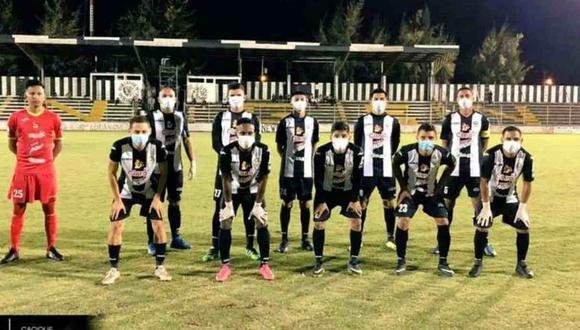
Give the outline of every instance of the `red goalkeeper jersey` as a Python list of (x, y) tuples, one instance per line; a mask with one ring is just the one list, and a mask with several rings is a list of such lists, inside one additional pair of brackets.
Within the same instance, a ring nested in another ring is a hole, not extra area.
[(12, 113), (9, 118), (7, 126), (9, 139), (17, 139), (17, 163), (15, 173), (20, 174), (36, 174), (45, 173), (48, 171), (54, 171), (53, 156), (54, 140), (62, 139), (61, 120), (59, 115), (46, 109), (41, 113), (37, 115), (31, 113), (25, 109)]

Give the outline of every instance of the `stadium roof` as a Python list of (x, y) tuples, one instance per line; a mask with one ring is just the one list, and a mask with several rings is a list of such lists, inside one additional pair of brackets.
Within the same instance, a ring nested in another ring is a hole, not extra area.
[(207, 56), (248, 59), (265, 57), (272, 59), (291, 61), (329, 61), (346, 56), (352, 60), (382, 61), (391, 65), (397, 62), (416, 62), (429, 63), (446, 54), (459, 52), (459, 45), (429, 45), (399, 46), (375, 44), (328, 45), (315, 42), (266, 42), (247, 40), (198, 40), (158, 38), (137, 40), (131, 38), (109, 37), (91, 37), (57, 38), (41, 35), (0, 35), (0, 53), (18, 55), (24, 53), (28, 56), (58, 55), (63, 56), (73, 53), (81, 55), (132, 56), (138, 55), (148, 57), (198, 56), (203, 57)]

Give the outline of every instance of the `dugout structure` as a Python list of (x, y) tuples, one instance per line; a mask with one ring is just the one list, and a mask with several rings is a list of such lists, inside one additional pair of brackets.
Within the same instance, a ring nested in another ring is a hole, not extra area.
[(324, 44), (316, 42), (264, 42), (252, 40), (201, 40), (157, 38), (149, 39), (138, 39), (115, 37), (93, 37), (59, 38), (42, 35), (0, 35), (0, 53), (15, 55), (26, 55), (38, 69), (40, 78), (44, 79), (44, 56), (56, 56), (74, 53), (80, 55), (100, 57), (113, 56), (137, 57), (143, 68), (143, 58), (180, 58), (184, 57), (219, 58), (237, 61), (239, 79), (244, 81), (242, 66), (243, 61), (259, 61), (265, 59), (286, 62), (287, 72), (286, 94), (291, 94), (292, 78), (289, 72), (291, 65), (302, 63), (333, 63), (334, 67), (333, 95), (338, 95), (340, 64), (345, 60), (381, 62), (381, 87), (386, 88), (389, 70), (396, 64), (401, 62), (430, 64), (431, 74), (425, 79), (428, 84), (427, 95), (429, 100), (434, 91), (434, 63), (446, 54), (459, 54), (459, 45), (425, 45), (401, 46), (378, 44), (350, 44), (346, 45)]

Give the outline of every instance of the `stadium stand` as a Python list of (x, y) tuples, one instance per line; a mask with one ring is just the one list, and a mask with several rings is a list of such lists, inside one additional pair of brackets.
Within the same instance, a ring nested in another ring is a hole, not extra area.
[[(76, 99), (61, 98), (57, 99), (48, 99), (48, 107), (59, 114), (64, 121), (78, 121), (97, 122), (101, 121), (112, 122), (126, 122), (134, 113), (132, 105), (126, 104), (115, 104), (114, 102), (100, 101), (92, 101), (89, 99)], [(0, 97), (0, 120), (7, 120), (10, 114), (25, 107), (25, 102), (22, 98), (14, 97)]]

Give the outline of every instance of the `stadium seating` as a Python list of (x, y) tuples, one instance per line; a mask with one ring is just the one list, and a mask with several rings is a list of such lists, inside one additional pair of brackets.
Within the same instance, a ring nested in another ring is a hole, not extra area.
[[(546, 104), (536, 103), (530, 104), (508, 103), (487, 105), (478, 105), (478, 109), (488, 117), (492, 125), (562, 126), (580, 126), (580, 105), (574, 104)], [(133, 107), (127, 104), (114, 104), (113, 102), (93, 101), (87, 98), (78, 99), (58, 98), (49, 100), (49, 107), (58, 112), (64, 121), (101, 121), (116, 122), (128, 120), (134, 112)], [(415, 102), (389, 102), (388, 112), (397, 118), (404, 125), (413, 125), (424, 122), (440, 122), (444, 115), (455, 109), (443, 103)], [(363, 102), (339, 102), (335, 104), (323, 103), (309, 108), (310, 114), (318, 119), (320, 123), (327, 124), (340, 120), (345, 120), (352, 124), (356, 122), (357, 118), (368, 111), (368, 104)], [(247, 101), (246, 108), (250, 111), (256, 112), (264, 125), (274, 125), (291, 110), (290, 104), (261, 101)], [(189, 122), (194, 123), (210, 123), (217, 113), (225, 109), (225, 105), (218, 104), (188, 105)], [(0, 97), (0, 120), (7, 120), (11, 113), (24, 107), (26, 102), (21, 98), (13, 97)]]
[[(92, 101), (89, 99), (75, 99), (59, 98), (48, 101), (49, 108), (58, 113), (64, 121), (107, 121), (112, 122), (127, 121), (134, 113), (131, 105), (123, 104), (116, 105), (112, 102), (96, 101)], [(7, 120), (11, 113), (25, 107), (25, 100), (15, 97), (0, 97), (0, 120)]]

